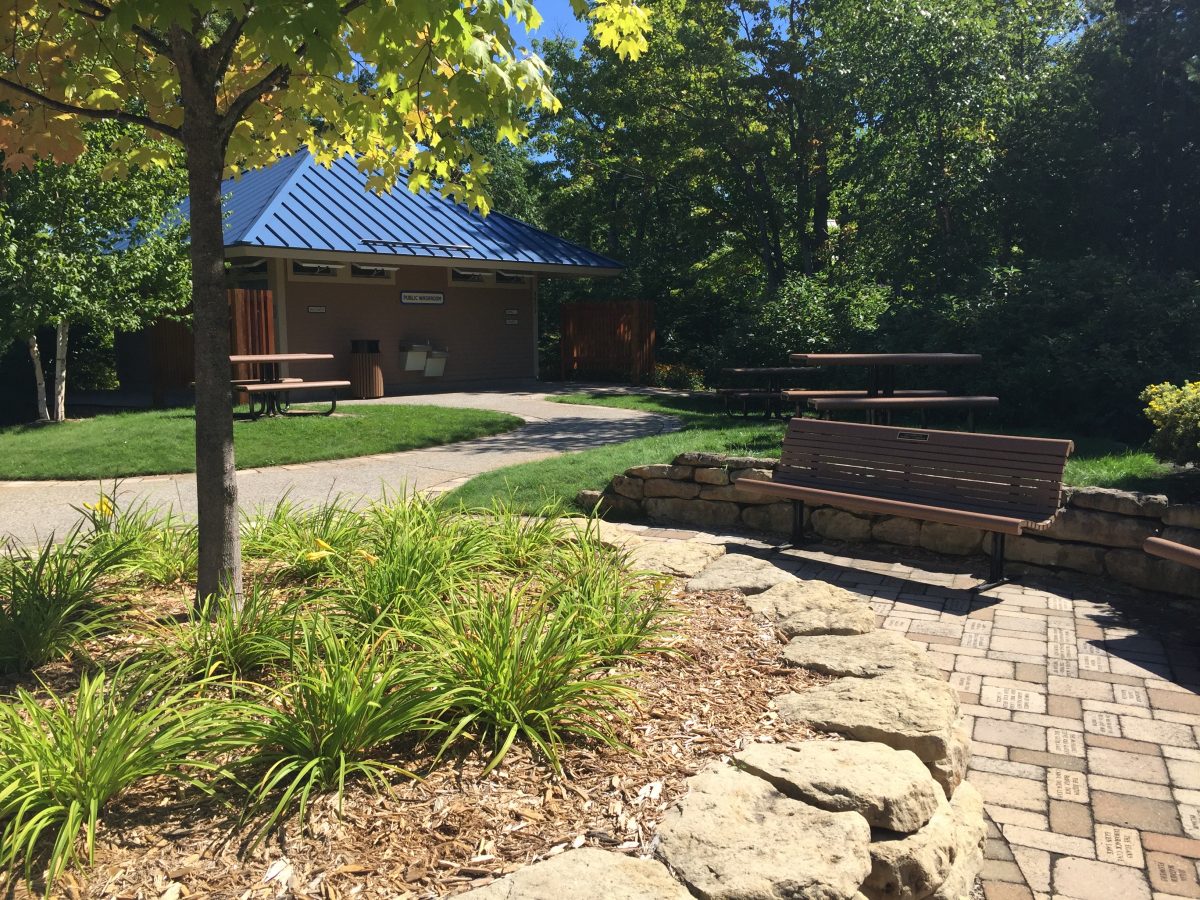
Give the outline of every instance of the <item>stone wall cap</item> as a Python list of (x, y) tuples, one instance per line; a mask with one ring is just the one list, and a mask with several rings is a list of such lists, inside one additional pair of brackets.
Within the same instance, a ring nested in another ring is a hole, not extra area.
[(1169, 502), (1166, 495), (1146, 493), (1091, 486), (1067, 488), (1067, 502), (1073, 507), (1127, 515), (1156, 518), (1162, 516), (1167, 510)]

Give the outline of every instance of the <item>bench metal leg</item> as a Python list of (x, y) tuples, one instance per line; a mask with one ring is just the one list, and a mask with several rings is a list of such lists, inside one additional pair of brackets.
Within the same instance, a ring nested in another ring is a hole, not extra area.
[(1002, 533), (992, 533), (992, 546), (990, 559), (988, 581), (975, 587), (972, 591), (978, 593), (1009, 583), (1010, 579), (1004, 576), (1005, 560), (1005, 541), (1006, 535)]
[(337, 398), (336, 393), (336, 389), (331, 390), (331, 405), (329, 410), (324, 414), (327, 416), (331, 415), (335, 412), (336, 408)]

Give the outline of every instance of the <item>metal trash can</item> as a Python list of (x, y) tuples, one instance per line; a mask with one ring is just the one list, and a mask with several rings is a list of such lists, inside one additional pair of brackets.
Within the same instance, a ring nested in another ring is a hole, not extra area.
[(376, 399), (384, 396), (384, 387), (379, 340), (351, 340), (351, 393), (353, 397), (361, 399)]

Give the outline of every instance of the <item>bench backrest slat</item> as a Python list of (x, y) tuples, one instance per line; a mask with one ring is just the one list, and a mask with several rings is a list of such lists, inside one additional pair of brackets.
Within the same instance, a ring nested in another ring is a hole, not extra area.
[(1060, 504), (1064, 466), (1072, 447), (1070, 441), (904, 428), (793, 418), (784, 441), (781, 463), (773, 475), (776, 481), (862, 495), (890, 498), (1036, 521), (1052, 517)]

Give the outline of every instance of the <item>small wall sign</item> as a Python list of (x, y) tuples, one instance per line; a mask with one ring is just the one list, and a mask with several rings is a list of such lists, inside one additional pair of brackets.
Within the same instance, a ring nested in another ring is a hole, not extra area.
[(444, 305), (444, 292), (422, 292), (404, 291), (401, 295), (401, 303), (408, 305)]
[(512, 326), (519, 324), (517, 319), (506, 319), (505, 325)]
[(519, 311), (516, 309), (505, 309), (505, 316), (517, 316)]
[(326, 313), (326, 306), (322, 305), (317, 306), (315, 305), (311, 305), (307, 307), (307, 312), (311, 314), (322, 314)]

